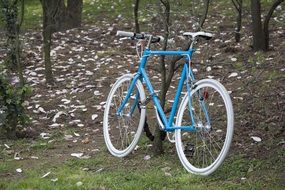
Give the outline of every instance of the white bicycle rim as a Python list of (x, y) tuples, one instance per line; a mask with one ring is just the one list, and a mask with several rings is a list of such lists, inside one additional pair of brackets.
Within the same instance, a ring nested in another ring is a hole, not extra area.
[[(218, 91), (223, 100), (225, 105), (227, 118), (226, 135), (222, 149), (217, 157), (214, 162), (208, 166), (204, 168), (200, 168), (196, 167), (189, 162), (185, 155), (181, 135), (181, 130), (179, 129), (175, 131), (175, 135), (176, 147), (179, 158), (182, 164), (187, 171), (194, 174), (203, 175), (208, 175), (215, 171), (221, 164), (225, 158), (229, 150), (232, 139), (234, 126), (234, 116), (232, 104), (230, 97), (228, 93), (222, 84), (215, 80), (211, 79), (204, 79), (196, 82), (197, 87), (191, 91), (191, 96), (199, 89), (205, 87), (209, 87), (214, 89)], [(176, 126), (181, 126), (184, 111), (188, 105), (188, 95), (186, 94), (183, 99), (180, 105), (177, 116)]]
[[(108, 119), (111, 103), (113, 98), (116, 92), (117, 88), (119, 88), (121, 84), (129, 80), (131, 81), (135, 75), (131, 74), (126, 74), (119, 78), (113, 86), (108, 96), (104, 113), (103, 124), (103, 130), (104, 138), (106, 145), (108, 149), (111, 154), (117, 157), (123, 157), (128, 155), (135, 147), (138, 142), (141, 135), (145, 120), (146, 113), (146, 109), (142, 107), (140, 114), (140, 120), (134, 137), (132, 141), (127, 148), (126, 148), (122, 150), (117, 149), (112, 143), (109, 131), (109, 117)], [(137, 80), (136, 85), (137, 88), (139, 92), (140, 97), (140, 101), (143, 102), (145, 99), (145, 93), (143, 87), (143, 86), (140, 80)]]

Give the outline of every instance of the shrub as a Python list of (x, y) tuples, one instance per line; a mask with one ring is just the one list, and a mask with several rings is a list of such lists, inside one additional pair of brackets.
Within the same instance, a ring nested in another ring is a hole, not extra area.
[(25, 113), (24, 104), (25, 99), (30, 92), (31, 92), (31, 88), (26, 85), (22, 87), (18, 87), (7, 80), (7, 76), (3, 74), (1, 74), (0, 79), (0, 128), (2, 128), (5, 132), (6, 136), (9, 138), (16, 138), (16, 132), (17, 126), (22, 126), (28, 121), (28, 117)]

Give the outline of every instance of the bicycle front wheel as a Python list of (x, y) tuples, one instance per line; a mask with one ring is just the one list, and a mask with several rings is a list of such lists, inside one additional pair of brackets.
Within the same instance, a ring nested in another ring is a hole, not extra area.
[(209, 79), (203, 79), (194, 84), (190, 97), (186, 94), (181, 103), (179, 109), (176, 122), (176, 126), (194, 126), (195, 130), (193, 131), (188, 131), (181, 129), (176, 130), (175, 133), (176, 147), (178, 155), (182, 164), (186, 170), (192, 173), (202, 175), (208, 175), (215, 171), (218, 168), (225, 158), (229, 150), (233, 134), (233, 128), (234, 118), (232, 104), (230, 97), (224, 86), (215, 80)]
[(145, 116), (146, 112), (145, 108), (139, 109), (139, 102), (143, 102), (145, 99), (145, 95), (142, 83), (138, 79), (135, 85), (128, 100), (120, 113), (118, 113), (119, 108), (125, 99), (133, 78), (133, 74), (126, 74), (118, 79), (112, 88), (107, 99), (106, 105), (104, 113), (103, 123), (103, 127), (104, 139), (108, 149), (112, 155), (119, 157), (123, 157), (129, 154), (134, 148), (138, 142), (142, 131), (145, 120)]

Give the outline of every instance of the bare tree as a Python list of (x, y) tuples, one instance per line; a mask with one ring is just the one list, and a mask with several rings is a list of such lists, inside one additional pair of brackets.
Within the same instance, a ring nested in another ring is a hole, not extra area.
[(260, 0), (251, 0), (251, 9), (252, 23), (253, 41), (253, 46), (254, 50), (263, 50), (267, 49), (265, 47), (264, 34), (262, 29), (261, 16), (261, 9)]
[[(170, 5), (169, 0), (160, 0), (162, 6), (161, 9), (162, 20), (163, 20), (164, 33), (163, 35), (164, 39), (162, 47), (162, 50), (166, 50), (169, 36), (169, 32), (170, 14)], [(168, 90), (169, 87), (167, 83), (168, 80), (166, 71), (165, 56), (161, 56), (160, 61), (160, 71), (162, 78), (161, 86), (159, 95), (160, 103), (164, 111), (166, 94)], [(163, 149), (162, 142), (165, 138), (166, 135), (165, 132), (160, 130), (159, 126), (157, 126), (155, 130), (154, 147), (154, 153), (157, 154), (161, 154), (163, 153)], [(168, 77), (170, 77), (169, 74)]]
[(55, 18), (59, 11), (58, 9), (59, 5), (59, 1), (55, 0), (41, 0), (43, 12), (43, 49), (45, 68), (45, 72), (46, 82), (49, 84), (53, 84), (54, 82), (52, 69), (52, 65), (50, 55), (52, 37), (52, 33), (55, 29)]
[(269, 48), (269, 24), (270, 18), (271, 18), (274, 11), (277, 7), (279, 5), (283, 2), (285, 1), (283, 0), (276, 0), (272, 5), (264, 20), (263, 27), (265, 42), (265, 46), (267, 51)]
[(232, 0), (232, 2), (238, 14), (237, 13), (236, 21), (235, 36), (235, 38), (236, 42), (240, 42), (241, 34), (240, 34), (242, 22), (242, 9), (243, 1), (241, 0)]
[(138, 33), (140, 32), (140, 30), (138, 18), (139, 3), (139, 0), (135, 0), (134, 11), (134, 16), (135, 28), (135, 32)]
[[(174, 56), (168, 60), (167, 65), (166, 62), (166, 57), (161, 55), (160, 60), (160, 66), (161, 80), (162, 78), (160, 89), (159, 99), (162, 107), (165, 112), (167, 112), (170, 110), (165, 110), (166, 95), (168, 91), (172, 81), (174, 75), (180, 67), (181, 66), (176, 63), (183, 57), (181, 56)], [(164, 39), (161, 50), (166, 50), (168, 45), (169, 34), (170, 18), (170, 4), (169, 0), (160, 0), (160, 13), (162, 16), (163, 31), (164, 31), (163, 35)], [(160, 130), (159, 126), (157, 126), (155, 130), (154, 147), (153, 146), (154, 152), (154, 153), (158, 155), (163, 153), (163, 141), (166, 137), (166, 133), (165, 132)], [(209, 2), (208, 0), (207, 0), (203, 6), (203, 13), (201, 17), (198, 30), (200, 30), (203, 26), (208, 14)], [(190, 45), (190, 41), (189, 41), (183, 45), (182, 50), (186, 50), (189, 49)]]
[(260, 50), (267, 51), (269, 48), (269, 22), (272, 15), (277, 6), (283, 2), (285, 1), (283, 0), (275, 0), (264, 19), (263, 25), (262, 26), (261, 15), (261, 4), (260, 0), (251, 0), (251, 9), (252, 23), (253, 43), (253, 49), (256, 51)]
[(200, 22), (199, 21), (199, 26), (198, 30), (201, 30), (203, 26), (206, 19), (207, 19), (208, 13), (209, 8), (210, 0), (205, 0), (205, 5), (203, 7), (203, 12)]

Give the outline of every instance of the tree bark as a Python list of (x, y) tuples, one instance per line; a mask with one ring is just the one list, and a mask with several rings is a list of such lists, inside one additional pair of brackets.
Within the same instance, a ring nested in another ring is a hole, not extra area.
[(263, 26), (261, 21), (260, 0), (251, 0), (251, 9), (252, 21), (253, 41), (253, 47), (254, 51), (262, 50), (263, 51), (267, 51), (269, 48), (269, 22), (272, 15), (277, 6), (283, 2), (285, 1), (283, 0), (275, 0), (269, 11), (264, 20)]
[(45, 68), (45, 73), (46, 83), (52, 85), (54, 82), (52, 69), (52, 65), (50, 57), (52, 34), (53, 30), (55, 30), (55, 19), (57, 15), (57, 11), (58, 1), (56, 0), (41, 0), (42, 4), (43, 14), (43, 49)]
[(283, 0), (276, 0), (271, 7), (269, 11), (264, 20), (263, 27), (264, 36), (265, 40), (265, 50), (268, 50), (269, 48), (269, 24), (270, 18), (271, 18), (273, 13), (277, 6), (281, 4), (281, 3), (285, 1)]
[(135, 32), (138, 33), (140, 32), (140, 29), (138, 19), (138, 14), (139, 4), (139, 0), (135, 0), (134, 13), (135, 28)]
[(68, 25), (67, 24), (67, 29), (73, 28), (77, 28), (81, 26), (82, 18), (81, 14), (82, 12), (83, 4), (83, 0), (68, 0), (67, 3), (67, 17), (66, 17)]
[(240, 34), (242, 22), (242, 4), (243, 4), (242, 0), (232, 0), (232, 2), (234, 5), (238, 13), (236, 20), (235, 38), (236, 42), (240, 42), (241, 34)]
[[(51, 0), (51, 1), (47, 3), (51, 6), (46, 7), (48, 10), (53, 12), (52, 21), (53, 25), (52, 28), (52, 32), (63, 31), (70, 29), (79, 27), (81, 26), (82, 18), (81, 13), (82, 15), (83, 1), (84, 0), (67, 0), (67, 4), (65, 4), (65, 0)], [(45, 0), (40, 0), (41, 2)]]
[(24, 7), (25, 1), (23, 0), (21, 0), (21, 12), (19, 20), (17, 24), (17, 28), (16, 41), (16, 53), (17, 67), (18, 75), (20, 83), (20, 86), (23, 87), (25, 83), (24, 77), (23, 75), (23, 71), (24, 67), (22, 62), (21, 59), (21, 44), (19, 36), (20, 34), (20, 29), (22, 25), (24, 17)]
[[(170, 13), (170, 4), (168, 0), (160, 0), (161, 4), (163, 5), (163, 9), (165, 9), (161, 11), (163, 23), (164, 31), (164, 39), (162, 47), (163, 52), (167, 49), (167, 43), (169, 36), (169, 31)], [(168, 90), (166, 83), (167, 80), (166, 73), (165, 56), (161, 56), (160, 71), (162, 78), (161, 86), (159, 95), (160, 103), (164, 111), (166, 94)], [(164, 140), (166, 136), (165, 132), (160, 130), (159, 126), (157, 126), (155, 130), (154, 147), (154, 154), (159, 155), (163, 153), (164, 152), (163, 147), (163, 140)]]
[(251, 8), (252, 24), (253, 42), (253, 47), (254, 51), (262, 50), (264, 51), (266, 50), (265, 41), (264, 32), (262, 28), (261, 17), (260, 0), (251, 0)]
[(49, 84), (53, 84), (54, 82), (52, 68), (52, 64), (50, 54), (52, 39), (52, 34), (53, 32), (65, 30), (81, 26), (81, 17), (83, 2), (82, 0), (67, 0), (67, 7), (64, 0), (40, 0), (42, 4), (43, 14), (43, 42), (45, 69), (46, 82)]
[(205, 0), (205, 3), (204, 12), (200, 21), (198, 30), (202, 30), (203, 26), (208, 14), (208, 12), (210, 0)]
[(20, 87), (24, 85), (23, 69), (23, 65), (21, 61), (21, 46), (20, 37), (19, 39), (21, 25), (23, 21), (24, 15), (24, 0), (21, 0), (20, 8), (21, 12), (19, 16), (18, 6), (20, 1), (16, 0), (10, 1), (12, 0), (2, 0), (0, 1), (4, 18), (5, 23), (7, 40), (8, 52), (6, 60), (7, 60), (7, 65), (10, 70), (15, 71), (17, 72), (19, 79), (20, 83)]

